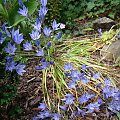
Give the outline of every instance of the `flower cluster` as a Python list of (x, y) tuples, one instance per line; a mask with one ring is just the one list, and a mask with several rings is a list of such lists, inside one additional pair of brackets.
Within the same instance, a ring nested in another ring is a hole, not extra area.
[(42, 120), (47, 118), (51, 118), (53, 120), (60, 120), (61, 119), (61, 115), (57, 113), (51, 113), (48, 109), (45, 103), (39, 103), (41, 104), (37, 107), (42, 111), (38, 113), (40, 114), (37, 115), (37, 117), (33, 117), (33, 119), (31, 120), (38, 120), (42, 119)]
[[(94, 112), (95, 110), (98, 111), (100, 110), (100, 107), (103, 103), (108, 104), (109, 107), (108, 108), (113, 111), (120, 111), (120, 91), (116, 88), (112, 86), (112, 83), (110, 79), (108, 78), (107, 77), (104, 81), (103, 85), (99, 85), (99, 90), (101, 94), (100, 93), (100, 98), (98, 97), (95, 102), (92, 102), (96, 97), (97, 92), (96, 94), (94, 91), (89, 91), (82, 94), (84, 95), (77, 96), (77, 99), (75, 94), (68, 93), (66, 94), (64, 99), (61, 99), (64, 101), (64, 105), (61, 107), (63, 111), (64, 110), (68, 110), (68, 109), (70, 105), (73, 109), (74, 104), (76, 108), (77, 105), (76, 111), (72, 112), (71, 116), (78, 116), (78, 112), (81, 111), (79, 115), (85, 115), (85, 114)], [(81, 86), (85, 84), (89, 85), (92, 78), (94, 81), (94, 79), (97, 80), (98, 83), (100, 78), (100, 73), (96, 73), (96, 72), (91, 76), (87, 76), (89, 71), (89, 67), (85, 65), (82, 65), (82, 72), (81, 72), (78, 70), (73, 69), (73, 67), (72, 63), (68, 63), (68, 61), (64, 66), (65, 71), (67, 72), (67, 77), (69, 77), (69, 80), (71, 79), (71, 81), (69, 81), (68, 82), (68, 86), (71, 90), (71, 91), (75, 89), (76, 91), (79, 87), (78, 88), (79, 84)], [(104, 103), (109, 99), (112, 98), (112, 101), (109, 103)], [(79, 92), (78, 90), (76, 94), (79, 94)], [(78, 107), (82, 106), (82, 109)], [(96, 86), (98, 87), (97, 83)], [(88, 73), (87, 74), (87, 75), (84, 74)], [(90, 79), (87, 78), (90, 77)], [(65, 74), (66, 76), (66, 73)]]
[(6, 68), (6, 72), (8, 70), (12, 72), (14, 70), (20, 75), (22, 76), (24, 72), (26, 72), (24, 69), (25, 67), (26, 66), (20, 63), (18, 65), (15, 61), (14, 63), (14, 59), (11, 55), (11, 57), (7, 57)]
[[(105, 78), (104, 83), (100, 82), (100, 77), (101, 79), (100, 73), (96, 72), (93, 73), (95, 74), (91, 74), (90, 67), (83, 64), (81, 67), (81, 71), (74, 69), (74, 68), (72, 64), (72, 63), (65, 62), (67, 63), (64, 66), (65, 72), (66, 70), (65, 75), (68, 79), (69, 78), (67, 82), (68, 83), (69, 91), (71, 91), (66, 93), (63, 99), (61, 99), (61, 105), (59, 106), (61, 111), (61, 113), (66, 112), (67, 112), (68, 115), (70, 119), (74, 119), (75, 117), (84, 116), (89, 113), (100, 111), (101, 107), (101, 105), (105, 104), (109, 107), (107, 108), (113, 112), (115, 112), (120, 111), (120, 92), (117, 88), (113, 87), (111, 80), (109, 78)], [(83, 85), (89, 86), (89, 85), (92, 80), (93, 80), (97, 81), (95, 87), (97, 92), (98, 89), (99, 93), (99, 94), (89, 88), (90, 89), (85, 90), (85, 92), (80, 92), (80, 87), (85, 86)], [(49, 112), (45, 109), (48, 109), (45, 104), (41, 103), (39, 107), (41, 111), (38, 116), (38, 118), (44, 119), (44, 118), (51, 117), (49, 113), (49, 116), (45, 116), (46, 110), (48, 114)], [(63, 116), (62, 114), (60, 115), (59, 113), (60, 118), (54, 120), (59, 120), (61, 117), (61, 120)], [(75, 92), (72, 91), (74, 91), (75, 89)], [(107, 101), (109, 100), (110, 102)], [(42, 115), (42, 118), (41, 117)]]
[(11, 71), (11, 73), (14, 69), (19, 75), (23, 75), (24, 71), (25, 72), (24, 68), (26, 68), (24, 67), (26, 66), (21, 63), (19, 61), (19, 64), (17, 60), (17, 62), (14, 62), (14, 60), (13, 55), (14, 57), (16, 50), (17, 52), (17, 45), (21, 44), (22, 43), (24, 39), (23, 38), (23, 34), (19, 32), (19, 29), (15, 30), (14, 31), (14, 27), (9, 33), (8, 28), (9, 28), (11, 27), (7, 27), (5, 23), (4, 25), (3, 23), (2, 30), (6, 33), (7, 37), (2, 37), (4, 36), (0, 31), (0, 44), (4, 44), (2, 43), (6, 42), (7, 39), (10, 39), (10, 41), (8, 41), (7, 45), (4, 49), (5, 51), (8, 55), (8, 57), (6, 57), (6, 71)]
[[(28, 41), (25, 40), (23, 34), (19, 32), (21, 31), (19, 29), (15, 30), (16, 29), (11, 26), (9, 28), (6, 23), (3, 24), (2, 29), (5, 33), (7, 37), (2, 37), (4, 36), (1, 31), (0, 34), (0, 44), (2, 44), (6, 41), (8, 41), (7, 45), (8, 46), (4, 48), (5, 51), (8, 55), (13, 57), (13, 55), (15, 56), (17, 52), (21, 53), (18, 50), (18, 49), (19, 44), (21, 48), (21, 43), (23, 46), (23, 50), (29, 52), (36, 52), (34, 56), (43, 57), (43, 60), (41, 57), (41, 61), (39, 65), (40, 66), (36, 66), (37, 70), (40, 69), (38, 70), (46, 69), (51, 64), (53, 64), (53, 60), (51, 59), (48, 60), (46, 56), (48, 56), (47, 51), (52, 45), (53, 40), (48, 39), (48, 37), (50, 37), (52, 33), (57, 30), (62, 29), (65, 27), (63, 24), (55, 22), (57, 21), (55, 20), (54, 20), (50, 27), (46, 26), (43, 25), (45, 17), (45, 14), (46, 16), (48, 10), (46, 6), (47, 4), (47, 0), (41, 0), (41, 4), (40, 8), (38, 12), (39, 13), (39, 17), (38, 17), (33, 25), (33, 29), (32, 30), (30, 34), (29, 32), (29, 35), (31, 39), (31, 42), (30, 40)], [(16, 65), (16, 62), (12, 61), (13, 62), (8, 62), (7, 60), (6, 67), (7, 69), (5, 70), (10, 70), (11, 72), (15, 69), (15, 65), (16, 66), (16, 70), (19, 75), (23, 75), (21, 74), (24, 72), (26, 71), (22, 69), (25, 68), (25, 65), (22, 65), (20, 62), (20, 66)], [(21, 16), (29, 17), (29, 13), (28, 9), (24, 4), (22, 1), (23, 0), (18, 0), (20, 8), (18, 12)], [(62, 33), (60, 32), (58, 33), (57, 34), (57, 39), (60, 39), (62, 35)], [(46, 39), (42, 41), (40, 39), (41, 35), (45, 35), (46, 37)], [(21, 70), (20, 71), (19, 72), (18, 67), (22, 66)], [(12, 29), (12, 30), (9, 29), (13, 28)], [(22, 73), (20, 72), (21, 71), (22, 71)], [(28, 18), (27, 20), (29, 20)], [(14, 68), (11, 68), (12, 67)]]

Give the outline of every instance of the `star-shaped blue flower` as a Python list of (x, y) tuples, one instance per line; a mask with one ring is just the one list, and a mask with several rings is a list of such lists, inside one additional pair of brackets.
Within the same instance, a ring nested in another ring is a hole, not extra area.
[(12, 46), (10, 42), (9, 41), (7, 48), (5, 48), (6, 53), (8, 53), (12, 55), (14, 55), (17, 48), (16, 49), (15, 44), (13, 45)]
[(66, 94), (66, 96), (65, 94), (66, 98), (61, 100), (65, 101), (65, 105), (70, 105), (74, 103), (74, 99), (75, 99), (73, 94)]
[(36, 56), (44, 56), (44, 50), (42, 49), (38, 49), (40, 50), (37, 50)]
[(93, 103), (91, 103), (86, 106), (87, 107), (84, 107), (88, 109), (87, 113), (91, 113), (95, 111), (93, 110), (99, 110), (100, 104), (97, 102)]
[(60, 28), (58, 28), (60, 24), (59, 22), (58, 25), (55, 19), (52, 24), (53, 31), (54, 30), (58, 30)]
[(32, 34), (31, 32), (30, 35), (31, 39), (35, 40), (39, 39), (41, 35), (40, 34), (38, 30), (34, 30), (36, 31), (32, 30)]
[(56, 37), (57, 41), (58, 40), (62, 37), (62, 32), (59, 32)]
[(22, 15), (22, 16), (26, 16), (27, 18), (28, 14), (28, 10), (25, 6), (24, 4), (21, 8), (20, 7), (18, 13)]
[(2, 44), (6, 38), (7, 37), (2, 38), (2, 33), (0, 31), (0, 44)]
[(46, 6), (41, 6), (39, 12), (39, 16), (42, 20), (43, 23), (44, 17), (47, 13), (48, 10), (47, 10)]
[(16, 44), (21, 44), (21, 43), (24, 39), (23, 38), (23, 34), (21, 34), (23, 33), (19, 34), (19, 29), (15, 31), (14, 30), (13, 28), (12, 31), (12, 38)]
[(45, 103), (39, 103), (41, 104), (37, 107), (41, 109), (41, 111), (45, 111), (43, 110), (47, 109), (47, 107)]
[(86, 103), (87, 101), (95, 96), (94, 94), (90, 94), (86, 93), (84, 94), (77, 99), (81, 102), (79, 103)]
[(69, 88), (71, 88), (71, 89), (76, 87), (76, 85), (77, 85), (75, 81), (70, 81), (68, 84)]
[(70, 63), (66, 62), (64, 66), (64, 69), (67, 71), (74, 69), (73, 68), (71, 61)]
[(50, 28), (46, 27), (43, 29), (43, 31), (45, 35), (45, 36), (49, 37), (52, 31)]
[(12, 72), (15, 68), (16, 64), (13, 60), (13, 59), (12, 55), (11, 57), (7, 57), (6, 68), (5, 70), (7, 71), (8, 70)]
[(52, 41), (48, 41), (47, 45), (46, 46), (47, 50), (48, 49), (50, 48), (52, 43), (50, 42)]
[(26, 65), (20, 64), (18, 64), (15, 68), (15, 69), (18, 74), (22, 76), (24, 72), (27, 72), (24, 70), (25, 66)]
[(93, 76), (94, 79), (99, 79), (100, 78), (100, 74), (99, 73), (95, 73)]
[(27, 43), (23, 44), (23, 45), (25, 51), (29, 51), (32, 50), (32, 46), (31, 43), (25, 42)]
[(34, 25), (34, 29), (38, 30), (40, 33), (41, 29), (41, 23), (39, 19), (37, 17), (35, 24)]
[(41, 0), (41, 2), (42, 6), (46, 6), (47, 4), (47, 0)]
[(57, 113), (54, 113), (52, 119), (53, 120), (60, 120), (61, 119), (61, 115)]

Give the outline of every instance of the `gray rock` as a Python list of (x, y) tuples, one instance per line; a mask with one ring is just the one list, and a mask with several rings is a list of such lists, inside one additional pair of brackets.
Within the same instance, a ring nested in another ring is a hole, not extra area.
[(110, 29), (112, 26), (116, 24), (116, 22), (111, 19), (106, 17), (102, 17), (102, 18), (97, 19), (94, 21), (93, 22), (93, 28), (96, 30), (100, 28), (105, 31)]
[(120, 61), (120, 40), (117, 40), (112, 43), (113, 44), (108, 45), (104, 45), (100, 52), (101, 57), (102, 55), (102, 61), (103, 59), (113, 61), (116, 63), (119, 63)]

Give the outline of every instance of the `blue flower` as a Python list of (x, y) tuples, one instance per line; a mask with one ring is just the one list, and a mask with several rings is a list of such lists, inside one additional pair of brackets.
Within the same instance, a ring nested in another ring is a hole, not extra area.
[(99, 110), (100, 104), (97, 102), (93, 103), (92, 105), (92, 103), (88, 104), (85, 108), (89, 109), (88, 110), (87, 113), (91, 113), (95, 111), (93, 110)]
[(41, 62), (46, 62), (46, 60), (47, 59), (43, 58), (42, 57)]
[(15, 68), (16, 63), (14, 62), (9, 62), (11, 63), (7, 62), (6, 65), (6, 72), (8, 70), (12, 72)]
[(90, 67), (88, 66), (87, 66), (84, 64), (82, 64), (81, 68), (82, 66), (82, 70), (85, 70)]
[(50, 61), (50, 64), (53, 65), (54, 65), (54, 61)]
[(4, 4), (5, 6), (7, 1), (5, 0), (4, 0)]
[(87, 84), (89, 81), (89, 79), (85, 76), (84, 75), (80, 77), (80, 81), (81, 80), (83, 84)]
[(11, 35), (9, 31), (6, 29), (9, 28), (5, 25), (8, 23), (4, 22), (2, 26), (2, 30), (6, 33), (8, 37), (11, 37)]
[(40, 40), (36, 40), (36, 43), (35, 43), (38, 48), (40, 44)]
[(111, 97), (111, 90), (109, 86), (106, 86), (102, 88), (103, 96), (105, 98), (107, 98)]
[(23, 38), (23, 34), (21, 34), (23, 33), (19, 34), (19, 29), (15, 31), (14, 30), (13, 28), (12, 31), (12, 38), (16, 44), (21, 44), (21, 43), (24, 39)]
[(24, 70), (25, 66), (26, 65), (18, 64), (15, 69), (18, 74), (22, 76), (24, 72), (27, 72)]
[(12, 55), (11, 57), (7, 57), (6, 68), (5, 70), (7, 71), (8, 70), (12, 72), (15, 68), (16, 64), (13, 60), (13, 59)]
[(34, 25), (34, 29), (38, 30), (40, 33), (41, 29), (41, 23), (39, 19), (37, 17), (35, 24)]
[(98, 98), (97, 101), (100, 105), (104, 103), (102, 99), (100, 98)]
[(37, 71), (38, 70), (42, 70), (48, 68), (50, 64), (50, 63), (46, 61), (44, 62), (39, 63), (42, 65), (36, 66)]
[(116, 91), (116, 94), (113, 96), (115, 100), (119, 100), (120, 98), (120, 91)]
[(99, 34), (102, 34), (102, 29), (100, 28), (97, 30)]
[(62, 32), (59, 32), (56, 37), (58, 41), (62, 36)]
[(54, 30), (58, 30), (60, 28), (58, 28), (60, 24), (59, 22), (58, 25), (55, 19), (52, 24), (53, 31)]
[(22, 7), (24, 6), (24, 5), (22, 1), (23, 0), (18, 0), (18, 2), (21, 8)]
[(70, 81), (68, 84), (69, 88), (75, 88), (76, 86), (77, 85), (75, 81)]
[(0, 44), (1, 44), (5, 41), (6, 37), (3, 38), (2, 35), (1, 31), (0, 33)]
[(76, 115), (80, 115), (84, 116), (85, 114), (85, 112), (79, 108), (77, 106), (77, 110), (78, 110), (76, 114)]
[(49, 37), (52, 31), (50, 28), (46, 27), (43, 29), (44, 34), (48, 37)]
[(99, 79), (100, 78), (100, 74), (99, 73), (95, 73), (93, 76), (94, 79)]
[(9, 63), (13, 61), (15, 59), (11, 56), (10, 56), (6, 58), (7, 62), (9, 62)]
[(25, 6), (24, 4), (21, 9), (20, 7), (18, 13), (22, 15), (22, 16), (26, 16), (27, 18), (28, 14), (28, 10)]
[(111, 96), (115, 98), (116, 97), (118, 97), (115, 95), (118, 95), (119, 91), (117, 88), (111, 88)]
[(112, 111), (118, 113), (116, 112), (120, 112), (120, 96), (118, 100), (112, 99), (113, 100), (109, 103), (109, 107), (108, 108)]
[(50, 40), (47, 44), (46, 48), (49, 49), (51, 46), (51, 42)]
[(41, 6), (39, 12), (39, 16), (42, 20), (43, 21), (44, 20), (44, 16), (45, 16), (48, 10), (47, 10), (46, 6)]
[(70, 105), (74, 103), (74, 99), (75, 99), (73, 95), (74, 94), (66, 94), (66, 96), (65, 94), (66, 98), (61, 100), (65, 101), (65, 105)]
[(40, 108), (43, 112), (47, 107), (45, 103), (39, 103), (41, 104), (37, 107)]
[(52, 119), (53, 120), (60, 120), (61, 119), (61, 115), (57, 113), (54, 113)]
[(111, 86), (112, 84), (110, 79), (108, 78), (106, 78), (104, 82), (104, 85), (107, 86)]
[(32, 50), (32, 46), (31, 43), (25, 42), (27, 43), (23, 44), (23, 45), (25, 51), (29, 51)]
[(2, 38), (1, 37), (0, 44), (1, 44), (5, 41), (6, 37)]
[(66, 77), (70, 76), (69, 72), (65, 72), (65, 75)]
[(12, 46), (10, 42), (9, 41), (7, 48), (5, 48), (6, 53), (8, 53), (12, 55), (14, 55), (17, 48), (16, 49), (15, 44), (13, 45)]
[(38, 117), (36, 117), (40, 119), (44, 119), (50, 117), (51, 117), (51, 113), (49, 111), (45, 110), (46, 111), (39, 112)]
[(49, 62), (41, 62), (41, 68), (44, 69), (48, 68), (50, 64)]
[(46, 6), (47, 4), (47, 0), (41, 0), (41, 2), (42, 6)]
[(2, 37), (2, 33), (0, 31), (0, 41)]
[(77, 99), (81, 102), (79, 103), (86, 103), (87, 101), (95, 96), (94, 94), (90, 94), (86, 93), (84, 94), (80, 97)]
[(38, 30), (34, 31), (33, 29), (32, 32), (30, 35), (31, 39), (35, 40), (39, 39), (41, 35), (40, 34)]
[(70, 76), (74, 82), (75, 81), (80, 80), (80, 73), (76, 70), (71, 70)]
[(42, 49), (38, 49), (40, 50), (37, 50), (36, 56), (44, 56), (44, 50)]
[(109, 86), (105, 86), (102, 90), (103, 90), (103, 94), (104, 98), (107, 98), (112, 97), (117, 99), (117, 97), (119, 90), (115, 88), (110, 88)]
[(66, 62), (65, 66), (64, 64), (64, 69), (67, 71), (74, 69), (73, 68), (71, 61), (70, 63)]

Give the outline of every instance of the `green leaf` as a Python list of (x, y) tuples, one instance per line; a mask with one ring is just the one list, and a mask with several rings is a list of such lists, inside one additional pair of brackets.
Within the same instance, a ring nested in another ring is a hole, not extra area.
[(115, 13), (109, 13), (108, 17), (109, 15), (109, 17), (114, 19), (115, 15)]
[(120, 112), (117, 112), (117, 116), (119, 120), (120, 120)]
[(3, 4), (4, 2), (4, 0), (0, 0), (0, 4)]
[[(9, 13), (9, 22), (10, 26), (14, 26), (17, 25), (17, 24), (25, 19), (26, 18), (22, 16), (18, 13), (19, 7), (18, 3)], [(34, 13), (38, 5), (38, 2), (37, 2), (33, 0), (32, 0), (28, 2), (23, 3), (25, 4), (25, 5), (28, 9), (28, 14), (31, 15)]]
[(95, 6), (94, 2), (89, 2), (87, 5), (87, 11), (91, 11)]
[(4, 8), (2, 4), (0, 4), (0, 15), (1, 15), (5, 17), (7, 16), (6, 10)]

